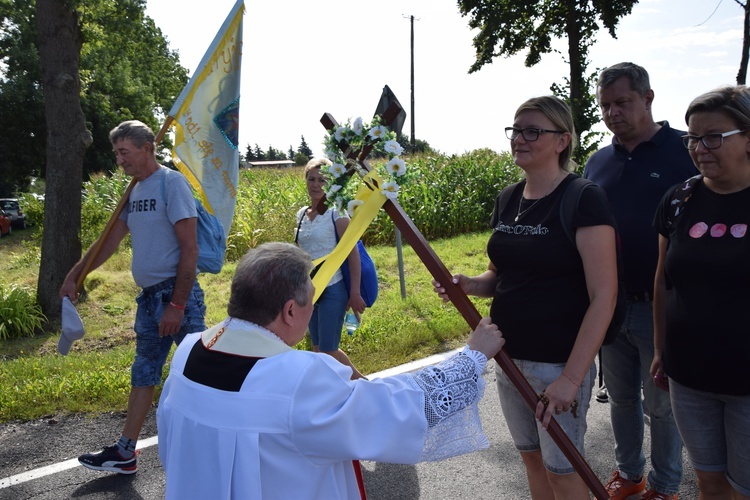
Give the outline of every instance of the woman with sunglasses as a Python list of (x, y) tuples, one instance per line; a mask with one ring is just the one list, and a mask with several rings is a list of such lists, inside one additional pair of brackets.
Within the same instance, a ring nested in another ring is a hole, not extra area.
[(750, 237), (747, 233), (750, 216), (750, 90), (744, 86), (727, 86), (706, 93), (693, 100), (686, 112), (688, 134), (682, 139), (701, 175), (678, 213), (673, 207), (680, 184), (666, 193), (655, 217), (654, 226), (659, 233), (659, 257), (655, 279), (654, 299), (655, 351), (651, 372), (656, 383), (669, 392), (676, 423), (696, 475), (702, 499), (750, 498), (750, 377), (747, 373), (747, 364), (750, 359), (750, 326), (744, 314), (750, 305)]
[[(457, 274), (452, 279), (466, 294), (493, 298), (490, 315), (503, 333), (506, 351), (541, 398), (534, 411), (530, 410), (506, 375), (497, 367), (496, 374), (501, 407), (512, 437), (524, 463), (532, 498), (589, 498), (587, 487), (545, 430), (553, 415), (576, 447), (583, 454), (587, 413), (596, 371), (594, 361), (612, 317), (617, 293), (617, 279), (614, 220), (604, 193), (600, 188), (585, 189), (573, 217), (575, 246), (566, 237), (559, 215), (561, 200), (566, 188), (576, 177), (569, 173), (571, 155), (575, 141), (575, 131), (569, 106), (555, 96), (531, 98), (517, 109), (512, 127), (506, 128), (514, 161), (525, 173), (524, 181), (510, 187), (511, 197), (498, 196), (491, 221), (494, 230), (486, 248), (490, 260), (487, 272), (473, 277)], [(446, 301), (445, 290), (440, 283), (433, 282), (436, 292)]]

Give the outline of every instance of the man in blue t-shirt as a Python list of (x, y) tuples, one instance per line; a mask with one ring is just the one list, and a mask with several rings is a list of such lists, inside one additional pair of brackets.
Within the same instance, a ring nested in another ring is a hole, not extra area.
[[(204, 296), (196, 277), (198, 252), (197, 233), (197, 214), (191, 187), (184, 176), (158, 164), (155, 154), (155, 136), (149, 127), (141, 122), (133, 120), (121, 123), (109, 133), (118, 165), (137, 182), (130, 193), (125, 209), (107, 234), (91, 266), (92, 270), (103, 264), (114, 253), (125, 236), (130, 233), (133, 253), (131, 269), (134, 281), (142, 290), (136, 298), (137, 308), (134, 328), (136, 335), (136, 354), (131, 370), (131, 388), (128, 401), (126, 418), (120, 439), (100, 452), (81, 455), (78, 462), (91, 469), (132, 475), (137, 469), (136, 444), (143, 424), (152, 405), (156, 385), (161, 383), (163, 368), (173, 342), (179, 344), (186, 334), (205, 330), (205, 311)], [(73, 301), (77, 299), (76, 282), (92, 249), (68, 273), (59, 295)], [(58, 346), (61, 353), (67, 354), (72, 342), (62, 337)]]
[(625, 282), (628, 294), (626, 320), (616, 341), (602, 348), (601, 367), (609, 396), (617, 469), (606, 486), (611, 498), (620, 499), (643, 492), (646, 488), (645, 468), (646, 460), (643, 449), (644, 412), (649, 415), (651, 432), (651, 457), (652, 470), (648, 475), (649, 490), (644, 498), (659, 499), (676, 499), (682, 475), (682, 443), (673, 418), (668, 393), (656, 387), (650, 375), (650, 368), (654, 353), (652, 295), (658, 252), (658, 235), (651, 225), (658, 204), (668, 188), (698, 173), (680, 138), (685, 132), (672, 129), (666, 121), (655, 122), (652, 115), (653, 92), (646, 69), (632, 63), (620, 63), (604, 69), (598, 78), (597, 99), (606, 127), (614, 134), (612, 143), (593, 154), (586, 163), (584, 176), (600, 185), (607, 193), (619, 230)]

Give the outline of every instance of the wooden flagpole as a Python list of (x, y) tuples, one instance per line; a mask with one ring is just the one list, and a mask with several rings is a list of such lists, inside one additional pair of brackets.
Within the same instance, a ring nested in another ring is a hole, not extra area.
[[(76, 281), (76, 285), (75, 294), (79, 292), (87, 275), (91, 269), (93, 263), (100, 252), (104, 242), (110, 233), (115, 223), (118, 219), (128, 200), (131, 192), (137, 182), (134, 177), (128, 186), (104, 229), (101, 236), (97, 239), (92, 248)], [(170, 126), (173, 120), (173, 116), (167, 116), (166, 120), (157, 134), (154, 140), (155, 146), (160, 143)]]
[[(466, 294), (452, 282), (452, 275), (445, 266), (407, 214), (396, 200), (387, 199), (383, 207), (394, 223), (436, 280), (444, 287), (449, 298), (473, 330), (481, 320), (481, 316)], [(548, 424), (548, 432), (560, 449), (576, 470), (597, 499), (603, 500), (609, 498), (606, 490), (582, 456), (572, 443), (559, 424), (553, 417)], [(539, 397), (504, 349), (496, 355), (495, 360), (509, 378), (529, 407), (535, 412)], [(360, 151), (349, 151), (348, 158), (355, 160), (367, 171), (371, 170), (366, 158), (372, 150), (372, 145), (367, 145)], [(384, 123), (389, 125), (403, 108), (396, 102), (392, 102), (383, 115)], [(320, 120), (327, 131), (335, 130), (339, 125), (330, 114), (326, 112)], [(325, 198), (322, 198), (317, 208), (319, 214), (325, 211)], [(346, 151), (348, 144), (340, 144), (341, 149)]]

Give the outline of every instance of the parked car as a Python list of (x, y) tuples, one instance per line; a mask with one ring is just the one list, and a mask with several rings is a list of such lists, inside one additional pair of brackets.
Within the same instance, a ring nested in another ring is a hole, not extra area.
[(19, 228), (24, 229), (27, 227), (25, 215), (21, 209), (17, 198), (0, 198), (0, 209), (10, 216), (12, 221), (12, 225)]
[(12, 231), (12, 223), (10, 215), (1, 209), (0, 210), (0, 237), (6, 235), (10, 235)]

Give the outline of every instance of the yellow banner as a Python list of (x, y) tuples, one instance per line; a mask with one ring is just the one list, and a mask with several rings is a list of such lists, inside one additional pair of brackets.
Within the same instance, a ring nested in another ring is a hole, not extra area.
[(359, 188), (355, 199), (365, 202), (355, 209), (348, 227), (337, 245), (331, 253), (314, 261), (315, 266), (322, 264), (312, 280), (316, 288), (314, 299), (316, 303), (335, 273), (342, 265), (351, 252), (364, 232), (376, 216), (387, 199), (377, 187), (383, 183), (375, 171), (371, 171), (364, 178)]
[(244, 0), (237, 0), (191, 79), (176, 101), (169, 113), (174, 119), (175, 135), (173, 163), (187, 178), (199, 194), (206, 209), (220, 220), (226, 238), (229, 234), (235, 210), (239, 170), (239, 102), (242, 46)]

